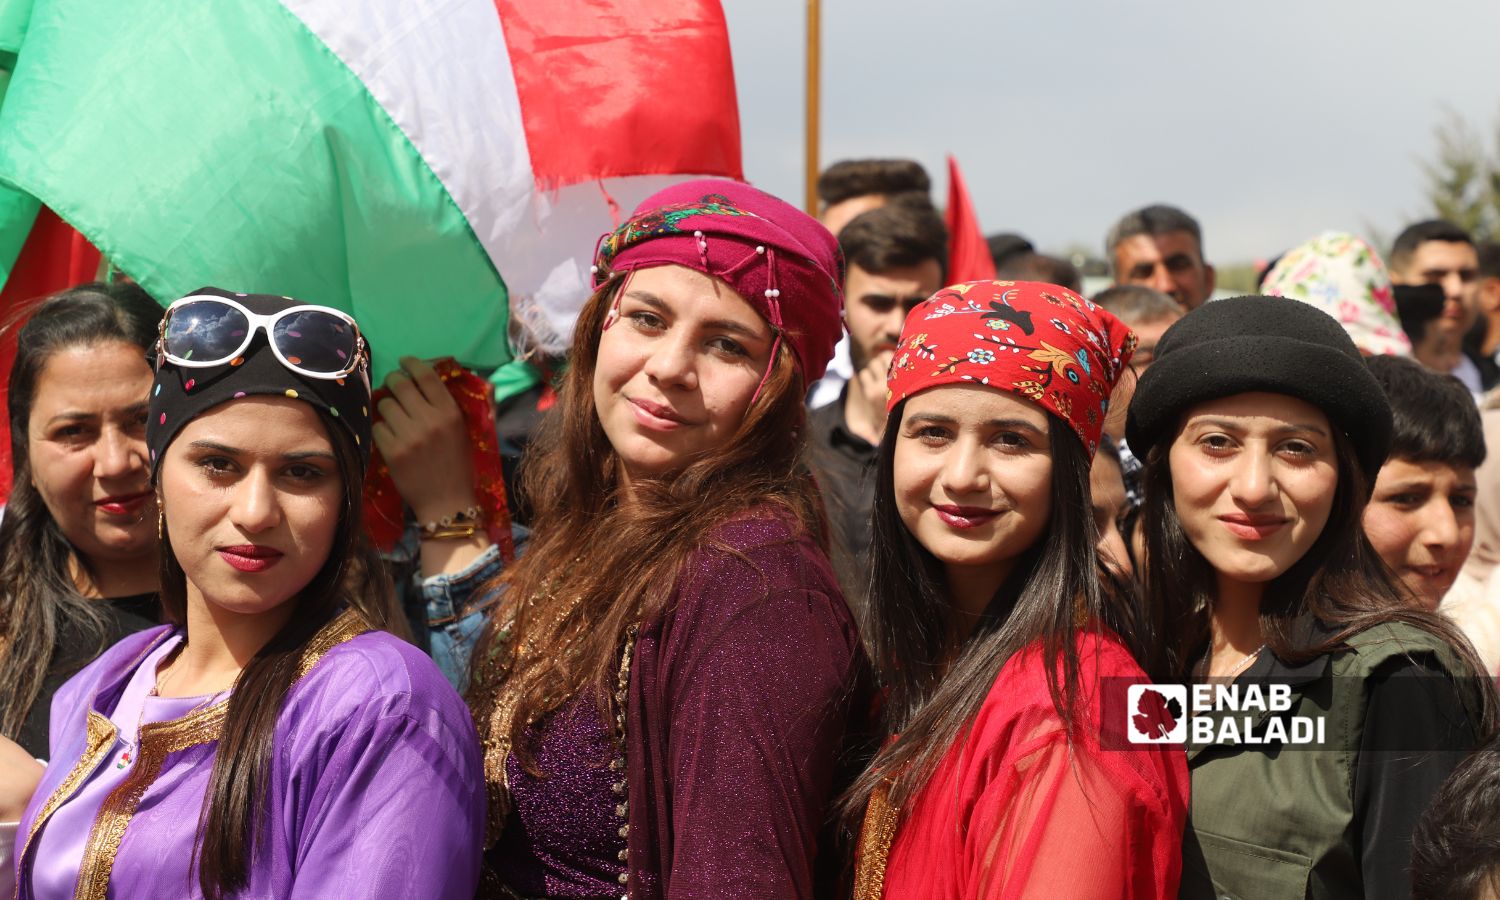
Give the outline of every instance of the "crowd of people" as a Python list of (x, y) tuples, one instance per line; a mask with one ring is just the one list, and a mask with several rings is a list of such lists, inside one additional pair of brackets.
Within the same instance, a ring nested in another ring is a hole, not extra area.
[[(162, 307), (129, 282), (84, 285), (38, 302), (20, 328), (8, 391), (14, 482), (0, 530), (0, 886), (22, 898), (179, 896), (236, 897), (1475, 898), (1499, 893), (1500, 464), (1485, 452), (1500, 415), (1500, 254), (1445, 221), (1413, 224), (1384, 257), (1355, 234), (1320, 234), (1272, 262), (1256, 295), (1219, 298), (1198, 222), (1178, 208), (1154, 205), (1122, 216), (1104, 239), (1115, 283), (1086, 299), (1078, 269), (1011, 234), (991, 239), (997, 279), (951, 283), (947, 234), (922, 167), (907, 160), (851, 160), (823, 173), (820, 221), (740, 182), (692, 180), (655, 194), (601, 241), (568, 358), (542, 362), (525, 392), (497, 398), (495, 440), (473, 437), (447, 364), (405, 358), (375, 393), (371, 353), (353, 317), (306, 299), (206, 287)], [(366, 480), (375, 450), (406, 508), (405, 536), (377, 552), (366, 529)], [(489, 529), (480, 451), (503, 454), (509, 533)], [(1172, 738), (1188, 720), (1231, 726), (1248, 711), (1246, 731)], [(1201, 687), (1244, 708), (1183, 709)], [(1317, 740), (1286, 737), (1307, 721)]]

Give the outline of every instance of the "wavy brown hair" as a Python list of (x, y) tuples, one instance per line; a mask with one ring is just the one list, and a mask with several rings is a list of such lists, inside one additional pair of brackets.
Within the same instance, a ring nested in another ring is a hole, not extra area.
[[(1266, 584), (1259, 619), (1266, 646), (1280, 659), (1296, 664), (1343, 648), (1348, 640), (1366, 629), (1388, 622), (1401, 622), (1423, 630), (1447, 642), (1477, 677), (1486, 671), (1467, 639), (1454, 625), (1435, 613), (1411, 605), (1404, 587), (1382, 560), (1364, 533), (1362, 521), (1371, 488), (1348, 437), (1334, 428), (1337, 481), (1330, 516), (1317, 540), (1297, 562)], [(1144, 502), (1142, 511), (1145, 551), (1142, 579), (1152, 638), (1145, 647), (1152, 656), (1148, 669), (1164, 672), (1174, 680), (1187, 680), (1194, 663), (1206, 653), (1211, 635), (1211, 609), (1217, 587), (1214, 569), (1190, 541), (1177, 514), (1169, 461), (1171, 441), (1162, 441), (1147, 453), (1143, 475)], [(1482, 737), (1493, 733), (1498, 722), (1494, 690), (1479, 691), (1483, 706), (1477, 723)], [(1313, 639), (1308, 633), (1309, 616), (1335, 632), (1326, 639)]]
[[(198, 857), (200, 890), (211, 900), (237, 894), (249, 885), (249, 866), (265, 833), (266, 798), (276, 725), (283, 702), (298, 677), (305, 649), (319, 631), (344, 609), (353, 609), (369, 627), (407, 636), (406, 620), (397, 607), (390, 578), (367, 538), (361, 523), (363, 495), (359, 454), (351, 436), (320, 408), (317, 413), (332, 444), (342, 482), (342, 504), (331, 552), (311, 581), (287, 602), (297, 604), (296, 614), (255, 654), (236, 679), (229, 698), (199, 821), (195, 849)], [(166, 618), (179, 625), (186, 623), (187, 577), (172, 552), (169, 533), (163, 533), (161, 599)]]
[[(535, 511), (531, 542), (525, 554), (491, 586), (506, 593), (476, 651), (471, 695), (482, 735), (490, 727), (484, 710), (506, 678), (521, 678), (508, 737), (520, 763), (538, 774), (526, 728), (587, 687), (597, 686), (601, 716), (608, 717), (609, 690), (626, 628), (661, 615), (691, 552), (705, 545), (714, 546), (711, 530), (731, 518), (756, 508), (788, 519), (827, 550), (827, 528), (822, 502), (804, 463), (804, 380), (785, 341), (779, 342), (760, 393), (729, 440), (670, 476), (634, 482), (634, 503), (622, 507), (617, 456), (602, 427), (594, 404), (593, 383), (603, 323), (623, 279), (615, 278), (590, 297), (577, 320), (569, 367), (554, 408), (545, 419), (521, 467), (522, 494)], [(510, 650), (518, 641), (537, 648), (524, 672), (510, 671)], [(514, 615), (514, 627), (503, 638), (501, 632)]]

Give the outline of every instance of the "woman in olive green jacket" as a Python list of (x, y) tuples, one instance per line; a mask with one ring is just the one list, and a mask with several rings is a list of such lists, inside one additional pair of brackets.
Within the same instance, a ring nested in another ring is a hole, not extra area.
[(1144, 459), (1145, 594), (1158, 630), (1156, 669), (1173, 680), (1221, 685), (1245, 701), (1257, 687), (1270, 708), (1194, 708), (1188, 745), (1192, 792), (1181, 895), (1186, 898), (1410, 898), (1411, 833), (1415, 822), (1445, 777), (1494, 725), (1493, 687), (1471, 677), (1480, 670), (1472, 650), (1454, 628), (1430, 613), (1411, 608), (1361, 530), (1361, 515), (1391, 439), (1391, 411), (1354, 345), (1337, 322), (1307, 304), (1278, 298), (1244, 297), (1210, 303), (1184, 317), (1161, 337), (1153, 366), (1142, 377), (1130, 408), (1127, 435), (1132, 452)]

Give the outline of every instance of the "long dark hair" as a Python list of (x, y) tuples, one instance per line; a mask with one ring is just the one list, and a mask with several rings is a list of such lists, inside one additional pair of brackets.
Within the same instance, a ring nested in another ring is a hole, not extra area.
[(0, 529), (0, 666), (0, 733), (13, 737), (20, 732), (53, 664), (59, 638), (66, 636), (70, 662), (84, 663), (102, 653), (110, 636), (106, 619), (97, 602), (81, 595), (75, 572), (89, 576), (88, 561), (76, 555), (31, 479), (29, 421), (42, 370), (57, 351), (118, 341), (140, 347), (144, 362), (163, 311), (137, 287), (90, 283), (52, 296), (20, 313), (28, 317), (16, 336), (16, 353), (9, 377), (7, 397), (12, 460), (12, 487)]
[[(523, 677), (508, 736), (520, 763), (537, 771), (526, 728), (588, 685), (605, 686), (613, 676), (624, 631), (630, 626), (657, 617), (664, 609), (690, 553), (711, 541), (710, 531), (740, 513), (759, 507), (784, 516), (796, 531), (812, 535), (827, 549), (827, 529), (821, 500), (804, 465), (804, 379), (784, 341), (780, 343), (761, 390), (732, 437), (674, 475), (635, 483), (635, 501), (627, 510), (619, 505), (618, 458), (602, 427), (594, 403), (593, 382), (604, 319), (620, 286), (619, 278), (597, 291), (582, 310), (556, 408), (548, 414), (521, 467), (523, 497), (535, 509), (532, 541), (525, 554), (498, 580), (508, 594), (477, 648), (470, 696), (482, 737), (491, 726), (488, 718), (502, 681)], [(523, 673), (511, 671), (511, 654), (500, 633), (513, 613), (513, 633), (541, 651)], [(609, 689), (597, 691), (601, 715), (608, 716)]]
[[(406, 624), (396, 605), (391, 583), (362, 526), (362, 485), (358, 452), (348, 432), (319, 408), (318, 415), (332, 443), (342, 479), (342, 505), (331, 553), (310, 582), (288, 603), (296, 603), (296, 613), (247, 664), (237, 678), (229, 698), (198, 829), (199, 884), (204, 895), (212, 900), (241, 891), (248, 885), (250, 860), (264, 833), (265, 799), (276, 723), (285, 696), (298, 677), (304, 649), (317, 632), (345, 608), (355, 610), (370, 627), (405, 635)], [(161, 594), (163, 609), (170, 621), (180, 625), (186, 621), (187, 579), (171, 548), (169, 535), (163, 534)]]
[[(1296, 664), (1339, 649), (1354, 635), (1385, 622), (1402, 622), (1428, 632), (1448, 643), (1477, 676), (1486, 671), (1461, 631), (1439, 615), (1411, 605), (1397, 577), (1386, 566), (1365, 535), (1361, 520), (1369, 498), (1369, 483), (1351, 443), (1341, 431), (1333, 429), (1338, 478), (1329, 518), (1317, 540), (1297, 562), (1265, 585), (1259, 618), (1265, 645), (1279, 658)], [(1152, 661), (1176, 680), (1185, 680), (1208, 647), (1212, 604), (1218, 587), (1214, 569), (1190, 541), (1177, 514), (1169, 461), (1171, 441), (1162, 441), (1147, 453), (1143, 475), (1145, 560), (1142, 573), (1147, 614), (1150, 621)], [(1488, 735), (1496, 726), (1494, 691), (1482, 691), (1481, 734)], [(1312, 640), (1306, 626), (1309, 615), (1336, 632), (1326, 639)]]
[(883, 731), (900, 735), (880, 753), (844, 796), (844, 822), (856, 831), (873, 791), (888, 781), (890, 803), (898, 809), (920, 789), (949, 748), (966, 734), (1006, 660), (1039, 640), (1051, 697), (1071, 736), (1079, 723), (1080, 662), (1076, 640), (1079, 632), (1101, 622), (1116, 632), (1135, 653), (1136, 618), (1127, 586), (1099, 560), (1090, 489), (1090, 459), (1080, 439), (1065, 422), (1048, 412), (1052, 464), (1051, 513), (1045, 534), (1024, 553), (963, 645), (953, 647), (949, 629), (952, 606), (947, 594), (942, 564), (911, 534), (900, 518), (894, 494), (894, 456), (905, 400), (894, 408), (877, 453), (872, 543), (872, 585), (862, 627), (869, 654), (886, 689), (882, 717)]

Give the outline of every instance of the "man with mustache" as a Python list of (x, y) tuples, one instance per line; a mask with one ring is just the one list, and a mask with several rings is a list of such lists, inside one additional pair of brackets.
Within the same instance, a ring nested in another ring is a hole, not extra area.
[(1215, 268), (1204, 260), (1201, 226), (1195, 219), (1179, 208), (1157, 203), (1125, 214), (1110, 230), (1105, 241), (1106, 255), (1111, 265), (1116, 285), (1143, 285), (1169, 295), (1187, 311), (1198, 308), (1212, 296), (1216, 285)]
[(839, 232), (839, 241), (847, 262), (845, 320), (854, 374), (835, 401), (809, 414), (809, 441), (814, 472), (823, 493), (830, 520), (834, 568), (846, 597), (857, 608), (862, 602), (868, 580), (868, 548), (873, 488), (871, 465), (885, 425), (886, 375), (907, 311), (943, 286), (947, 233), (941, 217), (929, 202), (895, 202), (859, 215)]

